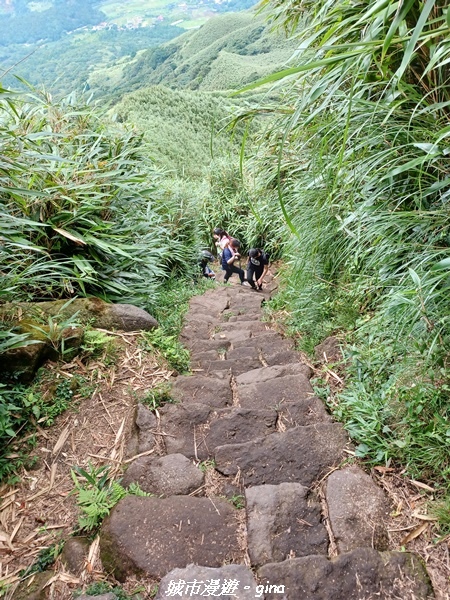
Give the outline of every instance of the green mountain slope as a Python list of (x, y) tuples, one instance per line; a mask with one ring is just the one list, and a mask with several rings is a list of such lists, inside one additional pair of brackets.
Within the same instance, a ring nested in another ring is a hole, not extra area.
[(228, 132), (219, 133), (230, 117), (233, 107), (239, 103), (219, 94), (186, 90), (173, 90), (163, 86), (150, 86), (145, 89), (126, 95), (122, 101), (115, 106), (114, 110), (119, 121), (131, 123), (141, 132), (143, 132), (152, 150), (152, 157), (157, 164), (186, 177), (196, 177), (202, 174), (204, 169), (217, 154), (223, 156), (231, 153), (234, 157), (238, 155), (238, 140), (233, 141)]
[(256, 16), (251, 12), (242, 12), (221, 16), (209, 21), (198, 30), (187, 33), (159, 47), (143, 52), (127, 70), (118, 88), (120, 92), (141, 88), (146, 85), (162, 83), (171, 87), (210, 90), (225, 90), (234, 89), (266, 75), (286, 64), (296, 47), (296, 43), (272, 32), (261, 15)]

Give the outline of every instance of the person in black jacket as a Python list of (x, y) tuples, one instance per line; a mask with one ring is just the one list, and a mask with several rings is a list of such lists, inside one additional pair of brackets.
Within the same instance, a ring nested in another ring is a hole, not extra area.
[(264, 276), (268, 270), (269, 262), (267, 255), (263, 250), (256, 248), (251, 248), (248, 253), (247, 276), (247, 282), (251, 285), (253, 289), (262, 290), (263, 280)]

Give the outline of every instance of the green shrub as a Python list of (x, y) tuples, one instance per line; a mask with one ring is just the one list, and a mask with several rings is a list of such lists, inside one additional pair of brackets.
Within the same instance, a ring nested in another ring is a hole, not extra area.
[[(150, 494), (143, 492), (137, 484), (132, 484), (127, 490), (118, 482), (113, 480), (111, 475), (109, 466), (96, 467), (89, 463), (88, 468), (74, 467), (71, 471), (71, 476), (75, 487), (74, 492), (77, 496), (77, 504), (82, 513), (78, 520), (78, 525), (81, 530), (90, 531), (99, 527), (105, 517), (109, 514), (111, 509), (124, 497), (130, 494), (142, 496), (149, 496)], [(85, 481), (80, 481), (81, 477)]]

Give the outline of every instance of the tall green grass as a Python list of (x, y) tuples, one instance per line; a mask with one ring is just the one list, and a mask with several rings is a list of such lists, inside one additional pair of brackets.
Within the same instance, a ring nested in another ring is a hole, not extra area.
[(0, 108), (2, 159), (0, 166), (0, 188), (1, 234), (0, 261), (2, 268), (0, 300), (35, 300), (91, 294), (117, 300), (142, 302), (142, 298), (154, 293), (165, 271), (164, 265), (169, 249), (163, 221), (156, 206), (157, 190), (161, 177), (149, 159), (141, 138), (132, 131), (105, 123), (94, 110), (71, 99), (56, 103), (44, 94), (35, 92), (25, 96), (17, 96), (3, 91), (0, 98)]

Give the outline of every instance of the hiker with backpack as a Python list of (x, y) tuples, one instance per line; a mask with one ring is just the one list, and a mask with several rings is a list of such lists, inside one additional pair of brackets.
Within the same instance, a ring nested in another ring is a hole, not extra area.
[(238, 267), (240, 260), (240, 252), (239, 254), (240, 241), (232, 237), (224, 248), (222, 255), (222, 267), (225, 272), (224, 283), (227, 283), (229, 278), (235, 273), (239, 275), (241, 285), (243, 285), (245, 278), (245, 274), (242, 268)]

